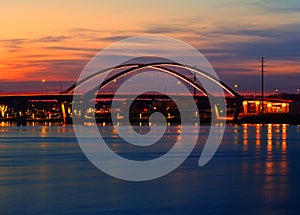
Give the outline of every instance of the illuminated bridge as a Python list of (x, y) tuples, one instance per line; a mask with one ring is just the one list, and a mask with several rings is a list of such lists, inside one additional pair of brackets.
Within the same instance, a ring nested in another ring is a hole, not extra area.
[[(25, 125), (27, 121), (43, 120), (47, 120), (51, 121), (60, 120), (64, 123), (69, 123), (73, 113), (72, 108), (73, 95), (74, 96), (80, 97), (82, 101), (87, 103), (92, 102), (95, 104), (94, 98), (96, 93), (99, 100), (110, 100), (114, 97), (114, 92), (118, 87), (118, 82), (122, 83), (124, 77), (129, 77), (141, 72), (147, 72), (147, 70), (154, 70), (171, 75), (178, 79), (182, 83), (189, 87), (190, 90), (193, 94), (196, 101), (202, 100), (211, 94), (207, 92), (195, 77), (196, 75), (202, 79), (208, 80), (212, 83), (217, 85), (223, 89), (226, 95), (227, 100), (232, 100), (233, 107), (231, 109), (232, 119), (237, 120), (244, 98), (223, 82), (206, 72), (194, 67), (170, 62), (163, 62), (161, 63), (139, 64), (126, 64), (111, 68), (104, 69), (84, 78), (66, 90), (58, 94), (21, 94), (1, 95), (0, 98), (0, 115), (2, 121), (16, 121), (18, 125)], [(105, 77), (101, 85), (94, 88), (84, 93), (76, 91), (81, 87), (88, 84), (100, 77)], [(148, 94), (139, 96), (140, 99), (157, 100), (165, 99), (167, 95), (157, 94)], [(37, 107), (42, 110), (38, 113), (35, 113)], [(185, 95), (179, 95), (184, 99)], [(128, 95), (124, 95), (125, 100)], [(87, 109), (83, 111), (89, 111)]]

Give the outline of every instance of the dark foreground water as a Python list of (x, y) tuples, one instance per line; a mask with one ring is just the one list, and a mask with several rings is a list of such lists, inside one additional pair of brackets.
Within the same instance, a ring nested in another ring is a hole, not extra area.
[[(300, 127), (284, 125), (244, 126), (227, 126), (223, 141), (219, 149), (213, 158), (206, 166), (199, 168), (197, 164), (199, 158), (201, 146), (196, 147), (192, 154), (178, 169), (166, 176), (152, 181), (144, 182), (129, 182), (116, 179), (103, 173), (92, 165), (87, 159), (78, 146), (72, 127), (28, 127), (24, 128), (10, 127), (0, 127), (0, 214), (136, 214), (140, 215), (149, 214), (265, 214), (299, 214), (300, 210)], [(121, 151), (123, 143), (119, 142), (111, 127), (103, 127), (103, 132), (113, 147)], [(178, 127), (169, 127), (169, 132), (176, 133)], [(172, 136), (164, 139), (161, 144), (172, 140)]]

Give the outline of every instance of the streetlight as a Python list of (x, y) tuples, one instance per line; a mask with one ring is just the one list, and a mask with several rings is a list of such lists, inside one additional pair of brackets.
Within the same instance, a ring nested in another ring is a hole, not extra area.
[(275, 90), (277, 96), (278, 96), (279, 90), (277, 87)]
[(234, 85), (234, 88), (237, 92), (238, 86), (238, 84), (236, 82)]
[[(114, 91), (114, 86), (112, 83), (111, 90), (112, 95)], [(114, 84), (118, 81), (116, 79), (113, 79), (113, 82)], [(131, 83), (131, 82), (130, 81), (130, 83)]]
[(178, 87), (179, 89), (179, 85), (182, 83), (179, 81), (177, 83), (177, 97), (179, 93), (178, 91), (179, 91)]
[(297, 92), (299, 95), (300, 91), (300, 88), (297, 88)]
[(45, 78), (44, 80), (43, 78), (41, 81), (41, 93), (43, 93), (43, 89), (44, 85), (46, 82)]

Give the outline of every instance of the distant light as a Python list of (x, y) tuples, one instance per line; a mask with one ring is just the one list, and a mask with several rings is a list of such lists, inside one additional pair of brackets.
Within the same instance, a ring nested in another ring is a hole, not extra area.
[(42, 79), (42, 83), (45, 83), (47, 81), (44, 79)]
[(270, 108), (272, 107), (272, 104), (270, 103), (268, 103), (267, 107)]

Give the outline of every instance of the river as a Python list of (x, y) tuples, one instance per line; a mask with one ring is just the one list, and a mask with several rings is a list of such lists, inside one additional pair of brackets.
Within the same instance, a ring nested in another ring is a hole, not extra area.
[[(213, 158), (203, 167), (198, 167), (198, 161), (201, 151), (201, 142), (197, 145), (186, 161), (178, 168), (166, 176), (151, 181), (139, 182), (130, 182), (114, 178), (104, 173), (91, 164), (80, 149), (72, 126), (55, 126), (15, 127), (5, 126), (0, 128), (0, 208), (1, 214), (126, 214), (171, 214), (294, 214), (300, 213), (300, 127), (285, 125), (243, 125), (227, 125), (222, 143)], [(105, 126), (100, 128), (112, 146), (122, 152), (122, 143), (115, 134), (111, 126)], [(165, 150), (164, 141), (167, 145), (177, 135), (173, 135), (161, 142), (161, 150)], [(178, 130), (178, 126), (169, 126), (168, 131), (174, 133)], [(209, 127), (203, 126), (202, 132), (208, 131)], [(155, 149), (155, 157), (160, 148)], [(134, 152), (123, 152), (130, 153), (135, 157)], [(204, 138), (199, 137), (199, 143)]]

